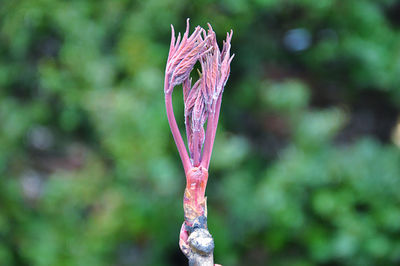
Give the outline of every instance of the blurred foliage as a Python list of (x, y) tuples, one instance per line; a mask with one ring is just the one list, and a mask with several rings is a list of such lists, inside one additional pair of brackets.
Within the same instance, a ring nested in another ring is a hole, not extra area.
[[(211, 23), (220, 39), (232, 28), (234, 32), (232, 49), (236, 56), (232, 64), (231, 77), (226, 87), (208, 185), (209, 227), (216, 241), (216, 262), (228, 265), (399, 265), (400, 260), (400, 153), (395, 132), (400, 106), (400, 3), (393, 0), (326, 0), (322, 1), (304, 0), (280, 1), (276, 0), (138, 1), (119, 0), (104, 1), (4, 0), (0, 5), (0, 265), (122, 265), (185, 265), (186, 261), (178, 247), (178, 233), (183, 220), (182, 199), (184, 184), (184, 173), (167, 124), (163, 99), (163, 75), (170, 38), (170, 23), (182, 32), (186, 16), (191, 18), (192, 25)], [(178, 118), (182, 112), (182, 94), (177, 88), (173, 99)]]

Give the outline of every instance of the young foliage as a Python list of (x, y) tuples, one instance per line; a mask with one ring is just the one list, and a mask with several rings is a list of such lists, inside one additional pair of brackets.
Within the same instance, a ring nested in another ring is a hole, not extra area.
[[(207, 32), (202, 28), (197, 26), (189, 38), (189, 19), (187, 19), (187, 28), (181, 40), (180, 32), (176, 40), (173, 25), (170, 49), (165, 74), (165, 82), (164, 87), (167, 115), (171, 130), (185, 170), (187, 183), (185, 191), (184, 204), (185, 221), (182, 227), (180, 237), (180, 246), (185, 255), (189, 258), (189, 262), (202, 260), (198, 252), (199, 247), (190, 246), (190, 243), (198, 242), (202, 237), (204, 244), (205, 253), (210, 254), (209, 259), (212, 263), (212, 253), (214, 246), (211, 236), (208, 232), (206, 219), (207, 215), (205, 192), (208, 175), (208, 170), (217, 127), (223, 91), (230, 72), (230, 64), (234, 56), (230, 54), (230, 43), (233, 32), (228, 33), (221, 52), (218, 46), (215, 33), (209, 23)], [(175, 86), (182, 84), (185, 108), (184, 114), (186, 131), (189, 154), (188, 154), (174, 116), (172, 104), (172, 93)], [(190, 74), (198, 60), (201, 65), (201, 71), (199, 79), (192, 85)], [(203, 236), (195, 229), (204, 229)], [(196, 236), (196, 240), (190, 241), (190, 235)], [(207, 120), (206, 130), (203, 128)]]

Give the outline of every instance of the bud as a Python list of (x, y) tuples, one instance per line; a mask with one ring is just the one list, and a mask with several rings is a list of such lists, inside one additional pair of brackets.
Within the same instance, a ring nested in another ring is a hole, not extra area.
[(200, 32), (205, 31), (199, 26), (196, 27), (195, 30), (189, 38), (189, 19), (187, 19), (187, 25), (186, 30), (181, 41), (181, 36), (179, 32), (176, 42), (175, 39), (175, 34), (173, 26), (171, 24), (172, 32), (170, 50), (169, 52), (166, 69), (166, 79), (169, 85), (164, 88), (165, 93), (168, 94), (172, 93), (173, 87), (182, 83), (187, 79), (188, 79), (191, 72), (195, 63), (197, 62), (201, 55), (206, 49), (206, 40), (203, 40)]

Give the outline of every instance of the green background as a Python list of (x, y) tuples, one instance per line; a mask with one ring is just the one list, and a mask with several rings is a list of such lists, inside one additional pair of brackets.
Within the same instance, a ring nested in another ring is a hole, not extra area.
[[(1, 0), (0, 5), (0, 265), (66, 266), (83, 265), (186, 265), (186, 259), (179, 250), (178, 237), (183, 218), (182, 201), (185, 177), (166, 119), (163, 86), (164, 72), (170, 40), (170, 23), (182, 33), (187, 16), (191, 18), (191, 26), (212, 24), (221, 45), (226, 32), (233, 28), (232, 52), (236, 54), (224, 94), (220, 121), (210, 168), (208, 188), (209, 229), (215, 240), (215, 261), (224, 265), (400, 265), (400, 126), (398, 122), (400, 103), (400, 2), (392, 0), (292, 0), (156, 1), (99, 0), (95, 1)], [(176, 87), (173, 97), (176, 115), (183, 132), (182, 90)]]

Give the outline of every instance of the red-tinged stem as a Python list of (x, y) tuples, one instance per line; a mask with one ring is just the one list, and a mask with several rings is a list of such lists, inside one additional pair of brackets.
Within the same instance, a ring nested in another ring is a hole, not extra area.
[(210, 149), (210, 155), (208, 159), (209, 160), (205, 162), (205, 166), (207, 170), (209, 167), (211, 157), (212, 149), (213, 151), (213, 146), (215, 139), (217, 129), (219, 120), (219, 117), (222, 100), (222, 94), (221, 94), (217, 101), (215, 111), (213, 125), (213, 134), (211, 138)]
[[(165, 93), (165, 102), (168, 121), (171, 129), (172, 134), (178, 150), (184, 169), (185, 173), (189, 170), (191, 166), (187, 151), (181, 135), (174, 115), (172, 101), (172, 97), (171, 93), (167, 93), (166, 95)], [(165, 86), (169, 86), (169, 84), (166, 80), (165, 85)]]
[(211, 157), (212, 149), (212, 139), (214, 128), (214, 119), (215, 113), (213, 113), (213, 109), (211, 107), (211, 112), (209, 113), (208, 118), (206, 132), (204, 145), (202, 158), (201, 160), (201, 164), (204, 168), (208, 169), (209, 162)]
[(187, 182), (185, 191), (183, 204), (184, 208), (185, 221), (181, 228), (179, 244), (182, 251), (189, 260), (189, 266), (213, 266), (214, 262), (213, 258), (214, 242), (212, 237), (207, 228), (207, 212), (205, 192), (208, 176), (208, 172), (204, 167), (200, 166), (198, 167), (192, 167), (186, 174)]
[(192, 226), (195, 219), (200, 216), (205, 215), (206, 205), (205, 197), (205, 193), (208, 177), (208, 172), (205, 168), (201, 167), (194, 167), (190, 168), (188, 172), (186, 172), (186, 178), (187, 182), (184, 197), (184, 202), (185, 220), (188, 226)]
[(191, 140), (189, 139), (191, 135), (190, 130), (191, 130), (190, 127), (190, 118), (186, 116), (185, 119), (185, 125), (187, 141), (188, 145), (189, 155), (191, 157), (193, 156), (191, 152), (191, 150), (189, 146), (189, 144)]
[(198, 151), (199, 141), (199, 133), (201, 132), (195, 131), (193, 133), (192, 131), (193, 137), (193, 145), (194, 149), (193, 154), (193, 166), (197, 167), (198, 166), (199, 166), (200, 155)]

